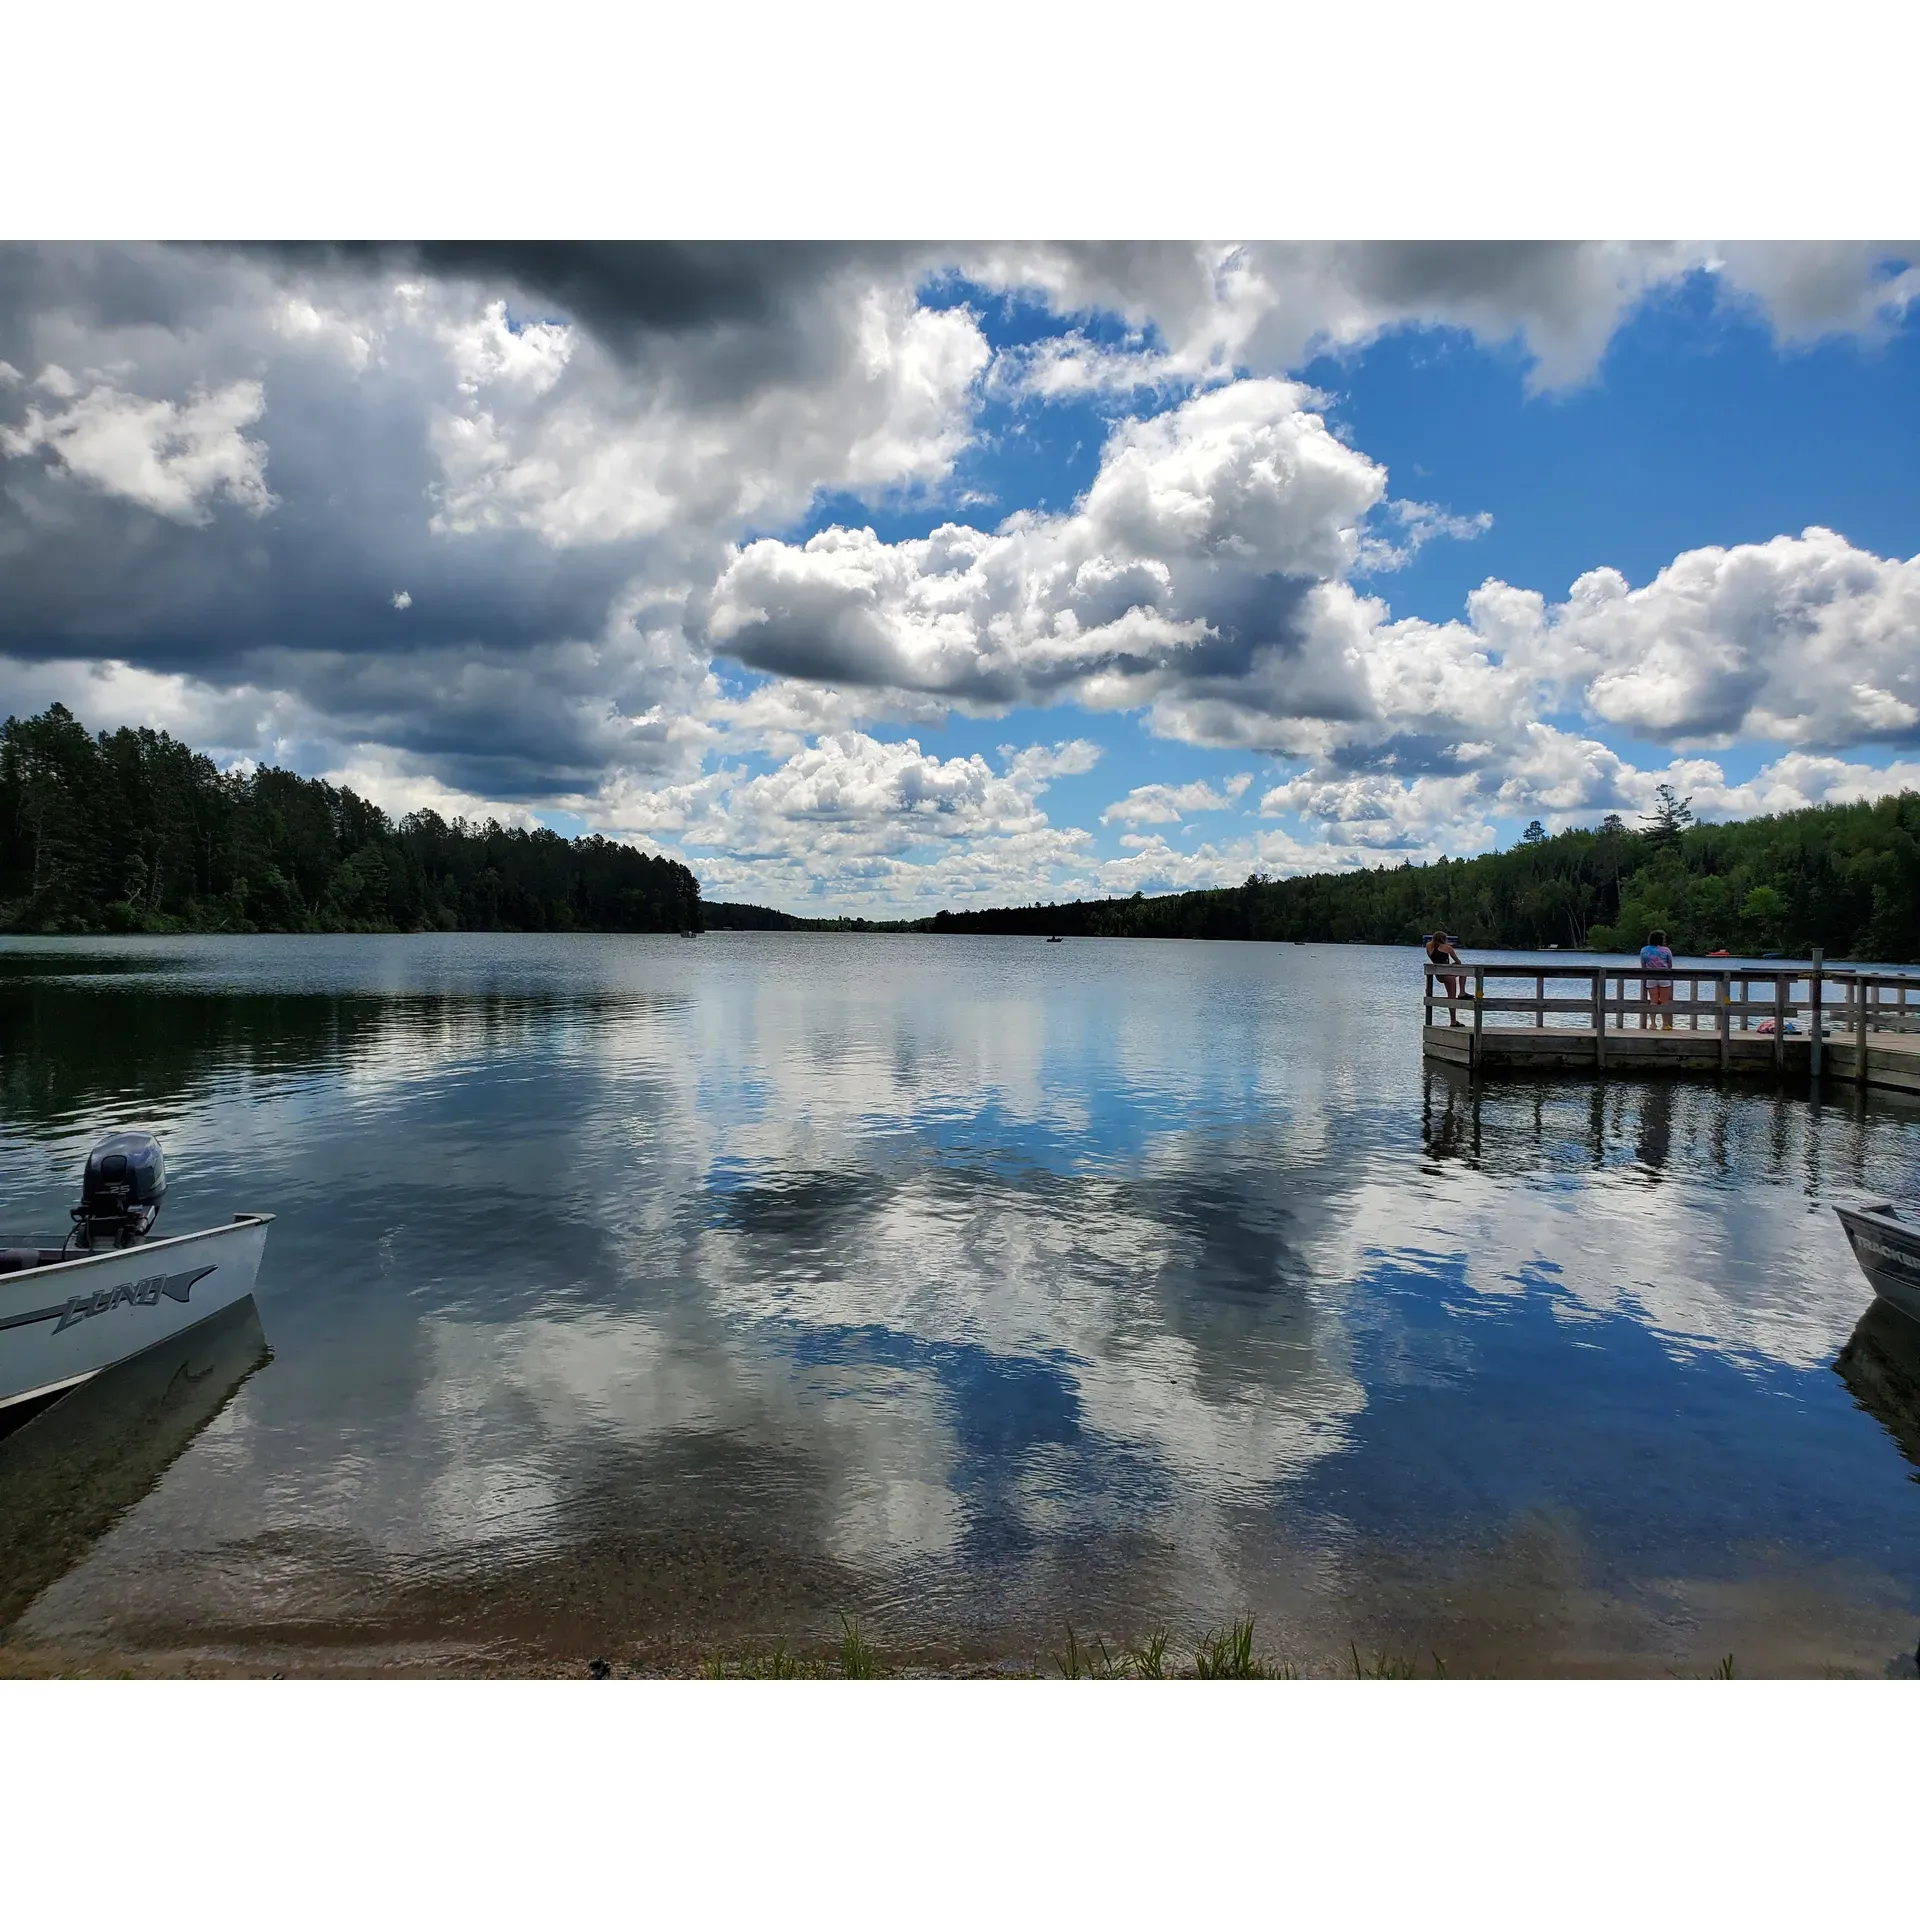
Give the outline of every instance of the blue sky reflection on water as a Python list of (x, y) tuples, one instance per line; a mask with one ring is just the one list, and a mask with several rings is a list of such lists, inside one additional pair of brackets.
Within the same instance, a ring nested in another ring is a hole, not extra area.
[(259, 1303), (276, 1356), (13, 1630), (37, 1647), (355, 1649), (431, 1646), (457, 1665), (537, 1667), (599, 1652), (670, 1663), (692, 1645), (817, 1636), (850, 1604), (928, 1660), (1034, 1660), (1071, 1620), (1114, 1636), (1259, 1614), (1264, 1638), (1312, 1666), (1362, 1646), (1432, 1648), (1472, 1671), (1669, 1671), (1735, 1654), (1750, 1670), (1886, 1672), (1912, 1647), (1920, 1581), (1910, 1414), (1882, 1395), (1870, 1413), (1831, 1369), (1869, 1302), (1826, 1203), (1862, 1189), (1912, 1200), (1913, 1108), (1663, 1082), (1463, 1084), (1421, 1069), (1413, 953), (1367, 949), (737, 935), (687, 942), (530, 936), (120, 943), (188, 965), (74, 981), (0, 978), (5, 1097), (0, 1225), (17, 1238), (63, 1213), (78, 1152), (106, 1125), (160, 1115), (178, 1174), (166, 1224), (179, 1231), (248, 1205), (277, 1211)]
[(1366, 1508), (1380, 1527), (1404, 1533), (1486, 1524), (1534, 1507), (1578, 1511), (1596, 1557), (1625, 1569), (1655, 1553), (1701, 1577), (1733, 1577), (1769, 1548), (1788, 1542), (1811, 1557), (1854, 1560), (1912, 1586), (1920, 1576), (1920, 1533), (1911, 1525), (1912, 1475), (1882, 1431), (1865, 1423), (1826, 1370), (1700, 1349), (1684, 1360), (1644, 1318), (1633, 1314), (1561, 1316), (1566, 1297), (1548, 1270), (1525, 1275), (1524, 1290), (1490, 1305), (1463, 1284), (1460, 1262), (1381, 1258), (1353, 1320), (1357, 1367), (1370, 1382), (1370, 1414), (1348, 1447), (1316, 1465), (1300, 1495), (1332, 1512)]

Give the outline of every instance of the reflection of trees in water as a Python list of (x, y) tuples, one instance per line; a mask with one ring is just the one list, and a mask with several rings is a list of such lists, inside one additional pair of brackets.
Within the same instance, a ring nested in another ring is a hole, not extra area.
[(388, 1047), (485, 1052), (526, 1044), (563, 1017), (592, 1023), (632, 1012), (634, 1000), (615, 996), (570, 996), (563, 1000), (514, 995), (89, 991), (84, 985), (31, 982), (0, 985), (0, 1116), (10, 1123), (36, 1127), (68, 1123), (107, 1103), (136, 1110), (153, 1110), (195, 1092), (216, 1074), (290, 1075), (353, 1065)]
[(186, 968), (192, 963), (185, 954), (160, 954), (147, 950), (131, 952), (103, 952), (96, 950), (52, 946), (0, 949), (0, 984), (49, 977), (78, 977), (163, 975)]

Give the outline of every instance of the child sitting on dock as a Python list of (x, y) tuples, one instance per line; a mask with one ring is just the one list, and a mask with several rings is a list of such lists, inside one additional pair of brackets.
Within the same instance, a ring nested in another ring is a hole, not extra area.
[[(1667, 937), (1663, 928), (1650, 931), (1648, 942), (1640, 951), (1640, 964), (1644, 975), (1670, 974), (1674, 966), (1674, 956), (1666, 941)], [(1642, 1030), (1655, 1022), (1645, 1009), (1649, 1006), (1670, 1006), (1673, 995), (1672, 981), (1648, 978), (1643, 981), (1643, 1009), (1640, 1016)], [(1665, 1030), (1673, 1029), (1673, 1014), (1669, 1011), (1663, 1015)]]
[(1450, 1004), (1463, 990), (1465, 969), (1458, 964), (1460, 957), (1449, 932), (1437, 931), (1428, 936), (1424, 944), (1429, 963), (1442, 971), (1437, 974), (1443, 985), (1449, 1001), (1449, 1026), (1458, 1026), (1457, 1010)]

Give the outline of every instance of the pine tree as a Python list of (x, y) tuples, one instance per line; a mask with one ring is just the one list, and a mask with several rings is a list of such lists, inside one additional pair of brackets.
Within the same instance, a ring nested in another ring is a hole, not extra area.
[(1670, 783), (1660, 783), (1655, 790), (1655, 805), (1652, 815), (1642, 817), (1646, 822), (1642, 830), (1645, 836), (1659, 847), (1676, 842), (1684, 830), (1695, 823), (1689, 798), (1680, 798)]

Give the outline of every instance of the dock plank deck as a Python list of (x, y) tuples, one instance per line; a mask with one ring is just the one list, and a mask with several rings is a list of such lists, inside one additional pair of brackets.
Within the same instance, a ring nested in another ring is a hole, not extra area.
[[(1817, 970), (1803, 965), (1739, 977), (1736, 996), (1726, 973), (1687, 972), (1672, 977), (1687, 990), (1654, 1012), (1637, 996), (1646, 981), (1635, 971), (1621, 968), (1502, 964), (1466, 965), (1466, 993), (1448, 1005), (1429, 968), (1422, 1054), (1473, 1072), (1739, 1072), (1809, 1081), (1814, 1070), (1809, 993), (1821, 993), (1828, 1026), (1821, 1043), (1819, 1071), (1823, 1083), (1866, 1085), (1920, 1094), (1920, 1030), (1920, 985), (1912, 976), (1874, 976), (1859, 970)], [(1778, 1035), (1753, 1030), (1779, 1007), (1804, 1030)], [(1502, 998), (1488, 987), (1530, 983), (1526, 998)], [(1602, 1031), (1595, 1032), (1595, 998), (1604, 1007)], [(1673, 1027), (1641, 1025), (1672, 1013)]]

